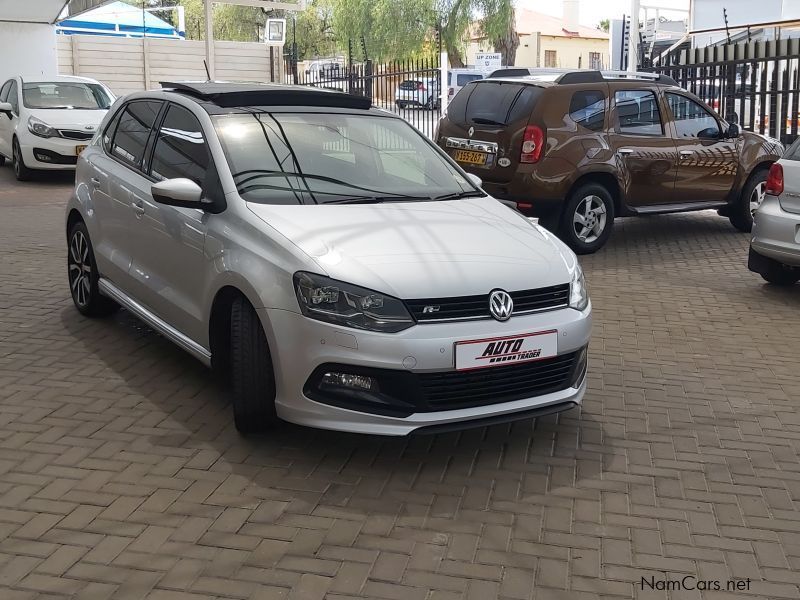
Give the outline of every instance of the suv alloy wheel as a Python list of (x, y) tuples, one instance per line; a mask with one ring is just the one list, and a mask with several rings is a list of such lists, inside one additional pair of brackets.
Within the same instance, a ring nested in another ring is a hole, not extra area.
[(589, 183), (579, 187), (570, 195), (563, 212), (561, 222), (561, 237), (578, 254), (586, 254), (595, 252), (605, 244), (612, 232), (614, 219), (614, 207), (612, 197), (605, 187), (596, 183)]

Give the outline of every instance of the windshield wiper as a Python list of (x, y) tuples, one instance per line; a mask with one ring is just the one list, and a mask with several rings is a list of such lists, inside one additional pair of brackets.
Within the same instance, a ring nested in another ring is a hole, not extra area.
[(391, 202), (403, 202), (426, 201), (432, 200), (432, 198), (428, 196), (419, 196), (396, 194), (398, 195), (385, 195), (369, 197), (359, 197), (347, 198), (339, 200), (333, 200), (328, 202), (324, 202), (324, 204), (365, 204)]
[(479, 117), (473, 117), (471, 122), (478, 124), (492, 125), (503, 126), (507, 126), (507, 123), (487, 118)]
[[(327, 176), (311, 174), (269, 170), (252, 169), (238, 172), (231, 175), (235, 178), (248, 175), (248, 177), (238, 182), (236, 187), (244, 187), (245, 184), (255, 179), (266, 177), (271, 177), (288, 178), (295, 177), (300, 179), (304, 179), (320, 181), (346, 187), (371, 194), (382, 196), (387, 195), (384, 191), (356, 185), (352, 183)], [(324, 193), (318, 190), (310, 190), (311, 193)], [(404, 197), (401, 193), (397, 197)], [(374, 197), (370, 194), (369, 199)]]
[(439, 201), (443, 201), (457, 199), (477, 197), (484, 197), (487, 195), (480, 191), (469, 191), (465, 192), (458, 192), (440, 195), (433, 198), (433, 200)]

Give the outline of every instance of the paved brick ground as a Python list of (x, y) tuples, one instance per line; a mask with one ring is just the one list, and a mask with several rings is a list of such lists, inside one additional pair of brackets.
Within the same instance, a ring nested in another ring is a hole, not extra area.
[[(293, 599), (395, 598), (400, 600), (657, 598), (666, 599), (800, 598), (800, 345), (800, 285), (790, 290), (771, 289), (745, 270), (747, 239), (714, 214), (665, 216), (623, 222), (608, 249), (584, 260), (596, 311), (589, 392), (582, 408), (555, 418), (438, 437), (387, 439), (319, 432), (287, 425), (266, 437), (244, 439), (235, 433), (224, 394), (198, 364), (125, 313), (105, 321), (86, 321), (71, 307), (65, 282), (62, 210), (69, 178), (17, 187), (6, 168), (0, 169), (0, 598), (201, 600), (206, 598)], [(722, 582), (721, 592), (641, 590), (641, 577), (678, 581), (686, 575)], [(729, 578), (750, 579), (750, 591), (726, 593)]]

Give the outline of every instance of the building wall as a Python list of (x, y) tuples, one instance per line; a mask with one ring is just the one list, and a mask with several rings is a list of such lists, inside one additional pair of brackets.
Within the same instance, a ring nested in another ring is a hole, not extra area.
[[(136, 91), (158, 87), (160, 81), (205, 80), (207, 76), (203, 62), (205, 58), (205, 42), (167, 39), (116, 38), (87, 35), (58, 35), (58, 66), (60, 74), (85, 76), (104, 82), (116, 95), (124, 95)], [(258, 82), (282, 81), (283, 68), (280, 61), (283, 53), (282, 47), (276, 47), (273, 53), (273, 69), (270, 69), (269, 47), (262, 43), (215, 41), (215, 64), (216, 78), (220, 80)]]
[(47, 24), (24, 23), (14, 22), (0, 22), (0, 82), (4, 82), (12, 76), (21, 75), (55, 75), (57, 71), (56, 35), (54, 26)]
[[(515, 65), (525, 67), (545, 67), (545, 52), (549, 50), (555, 52), (556, 66), (560, 68), (590, 68), (590, 52), (596, 52), (600, 53), (603, 68), (610, 68), (609, 43), (607, 39), (591, 38), (575, 38), (547, 36), (535, 34), (520, 36), (520, 45), (517, 51)], [(473, 42), (468, 46), (467, 57), (468, 64), (475, 64), (475, 57), (478, 52), (492, 51), (491, 46), (484, 42)]]

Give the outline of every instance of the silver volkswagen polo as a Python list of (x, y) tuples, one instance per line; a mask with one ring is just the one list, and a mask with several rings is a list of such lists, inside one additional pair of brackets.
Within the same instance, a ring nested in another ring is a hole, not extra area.
[(122, 306), (232, 382), (235, 425), (242, 432), (258, 431), (279, 419), (321, 428), (388, 435), (441, 431), (534, 417), (571, 408), (581, 402), (585, 389), (591, 310), (583, 275), (573, 252), (551, 234), (489, 196), (446, 155), (400, 117), (370, 107), (370, 100), (321, 89), (212, 83), (165, 83), (163, 90), (133, 94), (115, 104), (77, 165), (76, 186), (66, 213), (69, 285), (76, 308), (86, 316), (104, 316)]

